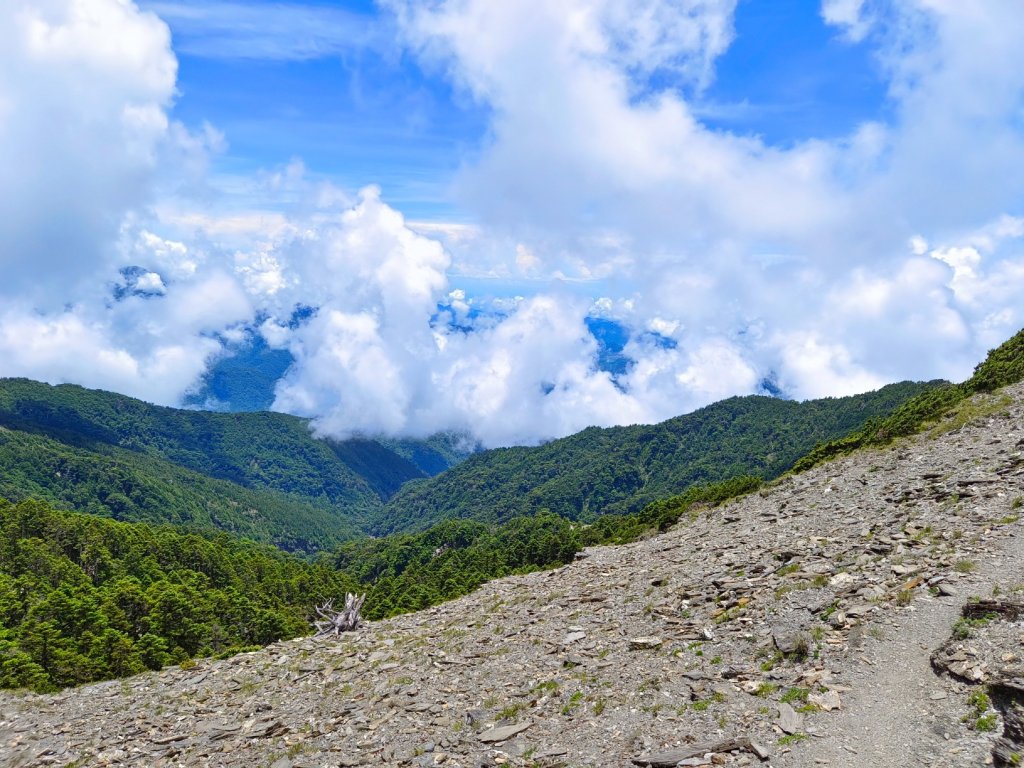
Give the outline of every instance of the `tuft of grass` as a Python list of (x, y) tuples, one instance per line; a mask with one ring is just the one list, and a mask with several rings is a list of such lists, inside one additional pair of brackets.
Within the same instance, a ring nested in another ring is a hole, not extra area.
[(525, 707), (521, 704), (518, 703), (507, 706), (497, 713), (497, 719), (502, 720), (507, 719), (511, 720)]
[(784, 735), (778, 741), (779, 746), (787, 746), (799, 743), (807, 739), (808, 735), (805, 733), (794, 733), (796, 734)]
[(974, 561), (967, 559), (959, 559), (954, 565), (954, 571), (961, 573), (969, 573), (977, 570), (978, 566)]
[(802, 703), (806, 702), (811, 691), (807, 688), (797, 687), (791, 687), (784, 692), (780, 698), (780, 702), (792, 704), (798, 701)]
[(561, 712), (562, 715), (570, 715), (583, 699), (583, 693), (580, 691), (575, 691), (570, 697), (567, 703), (562, 707)]

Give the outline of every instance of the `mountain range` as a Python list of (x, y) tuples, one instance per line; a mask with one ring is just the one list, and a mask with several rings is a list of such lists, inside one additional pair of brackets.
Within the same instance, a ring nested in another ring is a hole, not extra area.
[(225, 413), (159, 407), (118, 394), (68, 385), (51, 386), (23, 379), (0, 379), (0, 495), (14, 501), (36, 496), (59, 506), (128, 521), (166, 522), (196, 530), (221, 530), (292, 550), (314, 552), (360, 536), (424, 530), (445, 519), (464, 518), (497, 523), (547, 510), (567, 519), (589, 521), (601, 515), (636, 512), (653, 500), (683, 492), (690, 486), (745, 475), (776, 477), (817, 444), (844, 436), (867, 420), (886, 415), (913, 395), (944, 386), (942, 382), (893, 384), (869, 394), (800, 403), (762, 396), (733, 398), (659, 424), (589, 430), (539, 446), (472, 452), (464, 438), (445, 434), (424, 440), (318, 439), (304, 419), (273, 412)]

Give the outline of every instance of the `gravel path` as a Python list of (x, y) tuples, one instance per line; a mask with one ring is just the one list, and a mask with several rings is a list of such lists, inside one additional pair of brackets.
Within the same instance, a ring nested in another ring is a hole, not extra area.
[(1018, 525), (998, 533), (1001, 545), (999, 553), (979, 562), (979, 569), (959, 580), (954, 597), (920, 596), (908, 611), (896, 614), (865, 637), (863, 653), (844, 669), (852, 690), (844, 697), (844, 710), (823, 721), (810, 741), (773, 761), (774, 765), (796, 767), (865, 765), (884, 767), (927, 766), (931, 768), (990, 765), (991, 735), (966, 731), (960, 719), (970, 710), (966, 699), (974, 687), (936, 675), (930, 664), (930, 654), (949, 638), (952, 626), (960, 616), (961, 606), (972, 596), (984, 597), (992, 594), (995, 586), (1005, 591), (1024, 577), (1024, 538)]

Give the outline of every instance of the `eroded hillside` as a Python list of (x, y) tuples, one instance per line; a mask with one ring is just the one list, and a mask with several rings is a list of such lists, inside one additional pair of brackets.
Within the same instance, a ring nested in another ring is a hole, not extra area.
[[(43, 696), (0, 693), (0, 753), (3, 765), (275, 766), (594, 766), (711, 764), (953, 766), (983, 765), (1002, 726), (1000, 715), (967, 702), (978, 686), (931, 671), (930, 655), (948, 639), (963, 604), (972, 596), (1011, 595), (1024, 587), (1024, 542), (1017, 517), (1024, 502), (1024, 387), (976, 397), (932, 431), (881, 450), (865, 450), (805, 472), (634, 545), (596, 548), (565, 568), (491, 582), (468, 597), (415, 614), (373, 623), (339, 642), (291, 641), (239, 656)], [(978, 683), (994, 671), (978, 662)]]

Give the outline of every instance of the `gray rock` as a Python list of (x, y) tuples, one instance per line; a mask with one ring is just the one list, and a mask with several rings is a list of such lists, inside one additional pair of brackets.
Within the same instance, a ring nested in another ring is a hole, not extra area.
[(773, 633), (773, 641), (777, 649), (782, 653), (787, 655), (792, 654), (807, 654), (813, 646), (813, 638), (806, 631), (778, 630)]
[(787, 734), (794, 734), (803, 731), (804, 719), (802, 715), (794, 710), (792, 706), (787, 703), (779, 703), (778, 708), (779, 715), (778, 726)]
[(531, 720), (526, 722), (493, 728), (479, 735), (480, 741), (484, 743), (499, 743), (510, 739), (529, 728), (534, 724)]
[(628, 646), (631, 650), (653, 650), (658, 648), (663, 644), (663, 640), (659, 637), (641, 637), (629, 639)]

